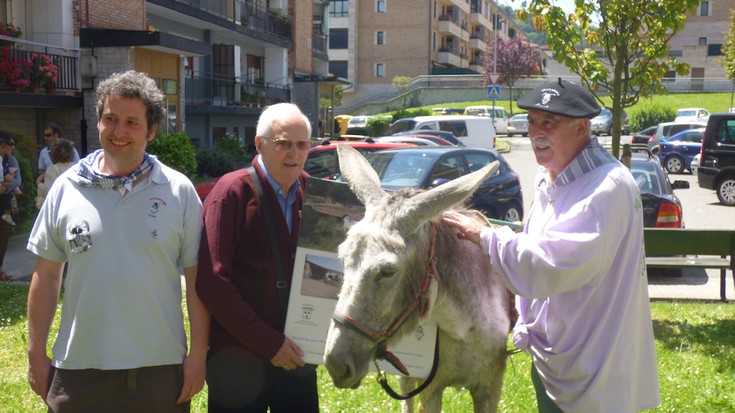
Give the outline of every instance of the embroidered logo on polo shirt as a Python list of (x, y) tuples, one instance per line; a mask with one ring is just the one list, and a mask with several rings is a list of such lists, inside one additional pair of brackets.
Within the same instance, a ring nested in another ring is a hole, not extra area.
[(161, 208), (167, 206), (167, 204), (163, 199), (159, 198), (149, 198), (150, 204), (148, 216), (152, 218), (156, 218)]

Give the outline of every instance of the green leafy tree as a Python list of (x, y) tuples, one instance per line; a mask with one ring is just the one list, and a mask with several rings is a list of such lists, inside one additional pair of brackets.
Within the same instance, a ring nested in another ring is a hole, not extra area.
[(735, 12), (732, 12), (731, 17), (731, 22), (727, 31), (724, 32), (724, 42), (721, 48), (722, 56), (716, 58), (725, 71), (728, 78), (733, 81), (733, 88), (731, 94), (731, 100), (730, 107), (733, 107), (733, 96), (735, 96)]
[(694, 12), (700, 0), (662, 0), (652, 1), (630, 0), (599, 0), (595, 1), (575, 0), (575, 12), (567, 14), (559, 7), (553, 6), (549, 0), (531, 0), (528, 8), (519, 11), (518, 16), (522, 21), (532, 14), (535, 28), (547, 33), (547, 46), (554, 52), (554, 57), (571, 71), (578, 74), (599, 100), (602, 93), (609, 95), (612, 99), (613, 125), (612, 153), (617, 157), (620, 142), (621, 120), (622, 109), (633, 105), (643, 96), (666, 92), (660, 81), (668, 70), (674, 70), (681, 75), (688, 74), (689, 66), (669, 57), (669, 41), (684, 25), (687, 12)]

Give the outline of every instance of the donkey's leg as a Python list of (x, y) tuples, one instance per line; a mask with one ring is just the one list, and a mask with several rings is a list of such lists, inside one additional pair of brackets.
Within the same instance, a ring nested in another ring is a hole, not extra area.
[(475, 413), (495, 413), (500, 400), (502, 386), (503, 374), (506, 362), (506, 356), (502, 354), (497, 360), (493, 367), (482, 379), (482, 381), (477, 383), (469, 388), (473, 400)]
[[(399, 379), (399, 387), (402, 394), (406, 394), (414, 390), (417, 386), (417, 380), (412, 378), (400, 376)], [(402, 413), (414, 413), (414, 402), (415, 398), (411, 398), (401, 402), (402, 408)]]

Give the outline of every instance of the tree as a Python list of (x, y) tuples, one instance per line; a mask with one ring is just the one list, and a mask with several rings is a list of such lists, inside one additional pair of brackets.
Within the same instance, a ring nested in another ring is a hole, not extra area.
[(549, 0), (531, 0), (528, 9), (519, 10), (519, 18), (524, 21), (531, 13), (536, 29), (547, 32), (547, 46), (552, 50), (557, 61), (562, 62), (571, 71), (577, 74), (600, 101), (600, 93), (606, 93), (612, 98), (613, 126), (612, 153), (617, 157), (619, 151), (622, 109), (634, 105), (640, 97), (666, 91), (660, 81), (670, 69), (681, 75), (689, 73), (689, 66), (669, 57), (669, 39), (684, 26), (687, 12), (694, 12), (700, 0), (662, 0), (652, 1), (630, 0), (599, 0), (595, 1), (575, 0), (576, 11), (567, 15), (560, 7), (552, 6)]
[(730, 107), (733, 107), (733, 97), (735, 94), (735, 11), (731, 15), (731, 22), (727, 31), (724, 32), (724, 42), (721, 48), (722, 55), (717, 58), (718, 61), (725, 71), (728, 78), (733, 81), (733, 89), (731, 93), (731, 102)]
[[(509, 105), (512, 113), (513, 86), (520, 78), (529, 76), (540, 73), (540, 51), (532, 44), (518, 37), (504, 39), (500, 38), (497, 39), (497, 50), (494, 46), (494, 38), (488, 39), (488, 48), (489, 52), (485, 55), (484, 62), (484, 66), (486, 78), (486, 82), (490, 83), (488, 74), (495, 72), (501, 75), (499, 81), (500, 83), (509, 87)], [(497, 53), (497, 58), (496, 60), (493, 53)]]

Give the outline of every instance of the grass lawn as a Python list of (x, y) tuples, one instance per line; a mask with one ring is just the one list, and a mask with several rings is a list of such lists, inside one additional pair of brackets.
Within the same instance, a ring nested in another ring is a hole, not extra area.
[[(644, 106), (654, 103), (669, 106), (675, 109), (691, 107), (699, 107), (704, 108), (712, 113), (721, 112), (726, 112), (731, 107), (735, 107), (735, 103), (731, 104), (731, 93), (729, 92), (707, 93), (681, 93), (661, 95), (657, 95), (650, 98), (641, 98), (637, 104), (625, 109), (629, 117), (633, 116)], [(430, 109), (438, 107), (442, 107), (465, 108), (472, 105), (493, 105), (493, 101), (489, 100), (485, 101), (474, 101), (452, 102), (423, 106), (422, 108)], [(494, 105), (504, 107), (510, 113), (511, 108), (513, 114), (522, 113), (526, 111), (518, 108), (514, 101), (510, 102), (507, 100), (497, 100)], [(603, 99), (606, 106), (612, 106), (612, 101), (608, 96)]]
[[(650, 412), (729, 412), (735, 411), (735, 305), (718, 303), (653, 302), (652, 307), (662, 400), (660, 406)], [(26, 309), (27, 285), (0, 284), (0, 363), (2, 373), (0, 377), (0, 412), (45, 412), (43, 403), (31, 391), (26, 378), (26, 348), (27, 342)], [(342, 390), (334, 388), (325, 369), (318, 368), (321, 412), (371, 412), (400, 411), (399, 403), (389, 398), (376, 383), (372, 374), (367, 377), (360, 388), (355, 390)], [(535, 410), (535, 398), (530, 377), (530, 357), (526, 354), (517, 354), (511, 357), (506, 373), (499, 412), (529, 413)], [(468, 412), (472, 410), (468, 393), (449, 389), (444, 393), (444, 412)], [(206, 389), (193, 399), (192, 412), (206, 412)], [(53, 329), (55, 333), (58, 323), (58, 313)], [(393, 381), (395, 389), (398, 381)]]

